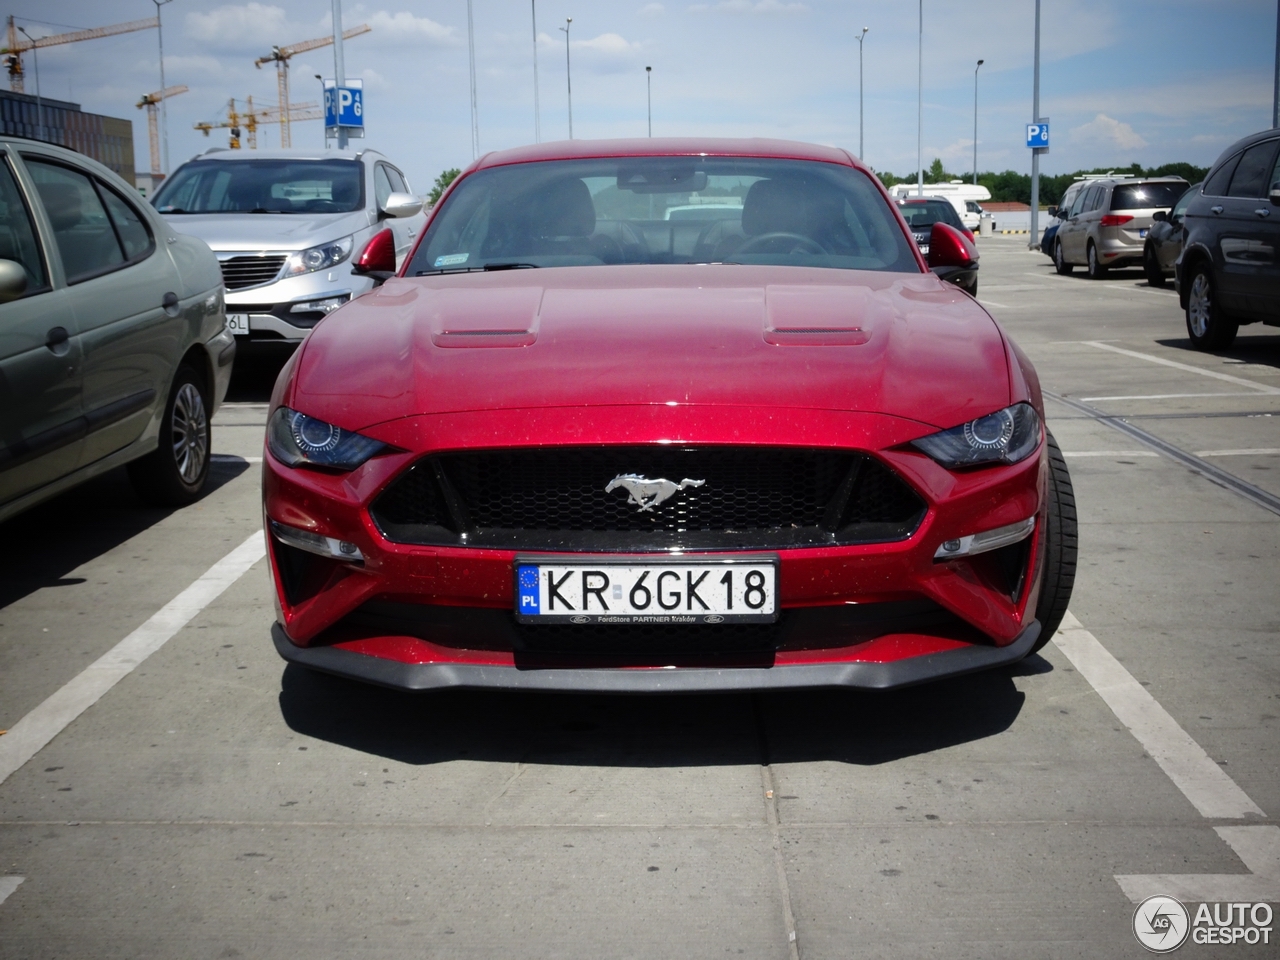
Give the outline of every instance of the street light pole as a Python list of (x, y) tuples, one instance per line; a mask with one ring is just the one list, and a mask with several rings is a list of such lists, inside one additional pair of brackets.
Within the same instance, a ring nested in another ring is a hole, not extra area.
[(473, 160), (479, 157), (479, 139), (475, 55), (473, 17), (472, 13), (473, 7), (472, 0), (467, 0), (467, 12), (470, 80), (471, 114), (471, 132), (473, 156)]
[(37, 139), (46, 140), (44, 128), (44, 122), (38, 64), (38, 49), (35, 44), (36, 42), (24, 28), (20, 26), (16, 28), (33, 44), (31, 48), (34, 60), (36, 87), (37, 111)]
[(923, 0), (919, 0), (919, 27), (918, 50), (918, 150), (917, 165), (918, 169), (917, 182), (917, 196), (923, 196), (922, 126), (923, 104)]
[[(340, 99), (339, 90), (346, 85), (342, 31), (341, 0), (332, 0), (333, 39), (335, 70), (335, 98), (339, 98), (336, 102), (336, 111), (340, 119)], [(337, 128), (337, 148), (344, 151), (348, 144), (346, 129), (339, 124)]]
[(570, 27), (573, 19), (569, 16), (566, 20), (566, 26), (558, 29), (565, 33), (566, 41), (566, 68), (568, 99), (568, 111), (569, 139), (573, 140), (572, 111), (571, 74), (570, 51)]
[(1273, 127), (1280, 127), (1280, 0), (1277, 1), (1277, 27), (1274, 88), (1273, 97), (1273, 118), (1272, 123)]
[[(152, 0), (156, 7), (159, 48), (160, 85), (161, 92), (166, 89), (164, 64), (163, 39), (161, 16), (161, 7), (173, 0)], [(163, 166), (162, 171), (166, 176), (169, 169), (169, 145), (167, 133), (167, 97), (162, 96), (160, 107), (160, 116), (163, 150)], [(281, 106), (287, 111), (287, 105)]]
[[(1039, 242), (1038, 221), (1039, 193), (1039, 149), (1032, 147), (1032, 156), (1029, 249), (1035, 249)], [(1032, 124), (1040, 122), (1040, 43), (1041, 7), (1040, 0), (1036, 0), (1035, 12), (1034, 62), (1033, 85), (1033, 113)]]
[(864, 159), (864, 149), (863, 136), (864, 132), (863, 117), (863, 42), (866, 35), (869, 31), (869, 27), (863, 26), (861, 33), (857, 38), (859, 43), (859, 160)]
[(652, 138), (652, 122), (651, 99), (651, 78), (652, 66), (646, 66), (647, 97), (648, 119), (648, 136)]
[(536, 0), (531, 0), (533, 43), (534, 88), (535, 143), (541, 143), (540, 126), (540, 111), (538, 77), (537, 41), (536, 14)]
[(979, 59), (975, 68), (975, 96), (974, 119), (974, 127), (973, 150), (974, 155), (973, 168), (973, 181), (976, 186), (978, 182), (977, 157), (978, 127), (978, 71), (985, 61), (983, 59)]
[[(315, 79), (320, 82), (322, 90), (321, 103), (324, 104), (325, 98), (325, 90), (323, 78), (321, 74), (313, 74)], [(324, 148), (328, 150), (328, 138), (326, 134), (322, 132), (322, 136), (324, 140)]]

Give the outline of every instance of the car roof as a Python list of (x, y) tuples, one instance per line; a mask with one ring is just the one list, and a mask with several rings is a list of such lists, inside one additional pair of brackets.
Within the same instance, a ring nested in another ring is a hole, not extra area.
[(345, 159), (358, 159), (367, 154), (385, 158), (379, 151), (368, 149), (349, 151), (314, 149), (263, 149), (245, 150), (214, 147), (197, 154), (192, 160), (216, 159), (220, 160), (243, 161), (267, 159), (310, 160)]
[(811, 160), (834, 163), (868, 169), (846, 152), (838, 148), (791, 141), (762, 138), (631, 138), (623, 139), (557, 141), (492, 152), (480, 158), (473, 168), (481, 169), (510, 164), (553, 160), (663, 156), (705, 156)]
[(1280, 127), (1275, 127), (1260, 131), (1240, 139), (1225, 149), (1214, 162), (1213, 167), (1217, 167), (1224, 160), (1246, 148), (1255, 144), (1275, 137), (1280, 136)]

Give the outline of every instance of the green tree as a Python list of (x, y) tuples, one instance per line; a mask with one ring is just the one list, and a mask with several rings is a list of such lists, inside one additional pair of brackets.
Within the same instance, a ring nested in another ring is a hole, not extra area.
[(940, 158), (935, 157), (931, 164), (925, 173), (925, 178), (926, 182), (937, 183), (945, 183), (956, 178), (950, 173), (946, 171)]
[(443, 171), (435, 180), (432, 188), (428, 195), (429, 202), (433, 205), (438, 202), (443, 193), (454, 180), (460, 175), (461, 171), (459, 168), (451, 168)]

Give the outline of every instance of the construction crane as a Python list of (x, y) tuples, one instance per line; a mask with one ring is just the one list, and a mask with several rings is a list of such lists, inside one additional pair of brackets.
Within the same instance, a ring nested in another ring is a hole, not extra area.
[(157, 105), (163, 100), (187, 92), (189, 88), (185, 84), (171, 87), (142, 96), (136, 105), (138, 109), (146, 108), (148, 124), (151, 167), (151, 172), (153, 179), (158, 179), (162, 175), (160, 155), (160, 146), (157, 119)]
[[(288, 69), (290, 58), (295, 55), (329, 45), (333, 43), (332, 35), (284, 46), (274, 46), (270, 55), (255, 60), (255, 66), (260, 69), (264, 63), (275, 62), (277, 66), (279, 97), (279, 103), (289, 103), (289, 92)], [(281, 118), (281, 147), (286, 148), (291, 146), (290, 118), (286, 116)], [(345, 40), (372, 31), (367, 23), (345, 30), (342, 35)]]
[(315, 101), (290, 104), (288, 111), (282, 111), (279, 105), (254, 109), (252, 96), (246, 98), (247, 107), (237, 110), (235, 98), (229, 101), (227, 120), (196, 123), (193, 127), (208, 136), (213, 129), (228, 129), (230, 133), (230, 149), (240, 149), (243, 132), (249, 149), (257, 149), (257, 126), (280, 122), (287, 117), (288, 121), (303, 121), (323, 118), (323, 112)]
[(42, 48), (159, 27), (159, 21), (157, 17), (37, 38), (34, 42), (20, 36), (16, 28), (14, 16), (9, 15), (7, 26), (7, 46), (0, 50), (0, 56), (4, 56), (10, 79), (10, 90), (17, 92), (24, 92), (22, 55), (34, 47)]

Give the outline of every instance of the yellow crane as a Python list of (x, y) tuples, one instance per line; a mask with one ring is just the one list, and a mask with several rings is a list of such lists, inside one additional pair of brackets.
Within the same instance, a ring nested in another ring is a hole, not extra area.
[(176, 85), (142, 96), (136, 105), (138, 109), (146, 109), (147, 113), (151, 166), (151, 172), (153, 179), (158, 179), (162, 173), (161, 167), (159, 134), (157, 120), (157, 105), (163, 100), (187, 92), (189, 88), (185, 85)]
[[(279, 103), (289, 103), (289, 85), (288, 74), (289, 60), (295, 55), (329, 45), (333, 43), (333, 36), (327, 36), (284, 46), (274, 46), (270, 55), (255, 60), (255, 66), (260, 69), (264, 63), (275, 62), (277, 66), (279, 97)], [(290, 116), (281, 116), (281, 146), (286, 148), (291, 146)], [(371, 31), (369, 24), (363, 24), (346, 30), (341, 34), (345, 40)]]
[(34, 42), (19, 35), (14, 17), (10, 14), (7, 25), (7, 45), (0, 50), (0, 56), (4, 57), (10, 80), (11, 91), (20, 92), (24, 90), (22, 55), (34, 47), (41, 48), (159, 27), (159, 21), (157, 17), (37, 38)]
[(229, 102), (227, 120), (196, 123), (193, 127), (208, 136), (213, 129), (228, 129), (230, 133), (230, 149), (240, 149), (242, 132), (246, 134), (245, 139), (249, 149), (257, 149), (257, 126), (266, 124), (321, 119), (325, 115), (315, 101), (290, 104), (288, 110), (284, 111), (278, 106), (254, 108), (252, 96), (246, 98), (246, 108), (237, 109), (234, 97)]

